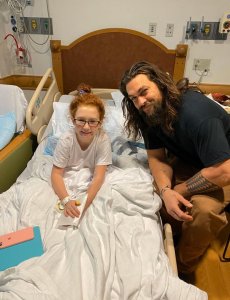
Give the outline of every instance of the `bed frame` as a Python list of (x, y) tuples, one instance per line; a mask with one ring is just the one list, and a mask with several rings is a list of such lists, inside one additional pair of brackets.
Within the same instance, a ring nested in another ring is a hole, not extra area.
[[(16, 85), (8, 84), (0, 84), (1, 88), (1, 114), (7, 113), (7, 109), (14, 111), (17, 116), (17, 123), (20, 119), (21, 124), (17, 124), (16, 132), (6, 146), (3, 147), (0, 151), (0, 193), (2, 193), (8, 189), (16, 180), (19, 175), (25, 168), (28, 162), (31, 158), (35, 149), (36, 145), (36, 138), (31, 134), (30, 130), (25, 130), (23, 125), (25, 125), (21, 119), (21, 115), (24, 119), (25, 108), (27, 104), (26, 98), (22, 97), (22, 92)], [(10, 105), (3, 105), (5, 104), (9, 101)]]
[(25, 168), (28, 162), (31, 158), (35, 150), (37, 145), (35, 136), (31, 134), (30, 130), (26, 129), (23, 134), (18, 135), (5, 147), (0, 151), (0, 193), (2, 193), (8, 189), (15, 182), (17, 178), (20, 174)]

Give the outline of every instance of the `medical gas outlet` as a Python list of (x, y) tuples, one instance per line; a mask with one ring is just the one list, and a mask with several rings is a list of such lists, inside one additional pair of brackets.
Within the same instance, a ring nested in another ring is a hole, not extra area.
[(31, 17), (21, 17), (20, 20), (23, 25), (23, 30), (19, 31), (22, 33), (27, 34), (34, 34), (51, 35), (53, 34), (52, 19), (53, 18), (49, 18)]
[(186, 34), (185, 38), (187, 39), (198, 40), (226, 40), (228, 32), (230, 32), (230, 14), (227, 14), (226, 17), (221, 19), (223, 21), (217, 22), (212, 22), (202, 21), (191, 21), (191, 20), (187, 22), (186, 30)]
[(219, 32), (222, 33), (229, 33), (230, 31), (230, 12), (227, 13), (226, 12), (222, 18), (221, 18), (219, 26)]

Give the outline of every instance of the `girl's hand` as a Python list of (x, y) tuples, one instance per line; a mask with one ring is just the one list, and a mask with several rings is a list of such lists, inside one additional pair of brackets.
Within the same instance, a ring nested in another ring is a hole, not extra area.
[(64, 207), (64, 214), (67, 218), (69, 216), (73, 218), (77, 217), (78, 219), (80, 216), (80, 212), (77, 207), (79, 205), (77, 201), (79, 200), (70, 200), (69, 203), (68, 201)]

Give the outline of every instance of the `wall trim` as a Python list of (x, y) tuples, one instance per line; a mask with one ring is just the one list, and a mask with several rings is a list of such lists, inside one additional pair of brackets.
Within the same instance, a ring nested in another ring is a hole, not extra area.
[[(13, 75), (1, 78), (0, 79), (0, 84), (9, 84), (16, 85), (21, 88), (27, 90), (35, 90), (39, 83), (42, 78), (42, 76), (27, 75)], [(202, 83), (197, 86), (206, 94), (213, 93), (219, 93), (227, 95), (230, 95), (230, 85), (222, 84), (214, 84)], [(49, 77), (44, 87), (46, 89), (48, 88), (51, 82), (52, 81)]]
[[(11, 75), (6, 77), (0, 78), (0, 84), (8, 84), (15, 85), (25, 90), (35, 90), (39, 83), (42, 78), (42, 76), (26, 75)], [(49, 78), (48, 77), (47, 81), (44, 86), (44, 89), (47, 89), (49, 86), (51, 82), (51, 79)]]
[(230, 95), (230, 85), (220, 84), (211, 84), (201, 83), (203, 84), (199, 84), (198, 86), (205, 94), (216, 93), (220, 93), (226, 95)]

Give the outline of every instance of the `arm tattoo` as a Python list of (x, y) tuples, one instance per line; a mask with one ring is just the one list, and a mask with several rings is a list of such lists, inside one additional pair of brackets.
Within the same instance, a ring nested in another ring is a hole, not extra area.
[(198, 172), (192, 177), (186, 181), (186, 186), (188, 190), (191, 195), (197, 192), (202, 193), (218, 190), (220, 187), (213, 183), (209, 181), (205, 178), (202, 176), (201, 172)]

